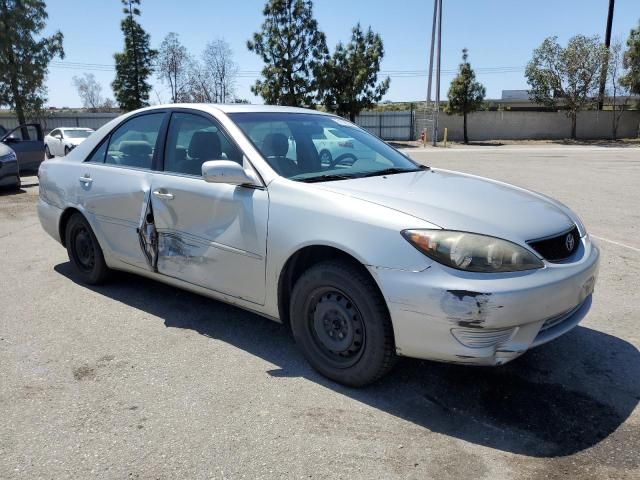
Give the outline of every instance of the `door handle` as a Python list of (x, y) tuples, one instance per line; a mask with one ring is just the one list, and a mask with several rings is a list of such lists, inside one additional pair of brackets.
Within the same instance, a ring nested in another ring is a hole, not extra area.
[(174, 197), (174, 195), (165, 191), (159, 190), (155, 190), (151, 193), (153, 193), (153, 195), (161, 199), (168, 200), (172, 200)]
[(91, 184), (93, 181), (91, 177), (87, 175), (84, 176), (79, 178), (79, 180), (80, 182), (85, 184), (86, 185)]

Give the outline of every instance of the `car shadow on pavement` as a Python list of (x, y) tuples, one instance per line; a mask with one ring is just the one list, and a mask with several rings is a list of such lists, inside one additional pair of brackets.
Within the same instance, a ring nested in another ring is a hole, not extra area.
[[(168, 328), (189, 329), (207, 337), (223, 341), (278, 366), (267, 373), (274, 377), (303, 377), (370, 406), (408, 421), (432, 431), (503, 451), (536, 457), (553, 457), (571, 455), (596, 445), (617, 430), (631, 414), (640, 400), (640, 352), (631, 344), (617, 337), (580, 326), (557, 340), (530, 352), (508, 364), (498, 368), (471, 367), (408, 359), (402, 359), (389, 375), (376, 384), (364, 389), (347, 388), (325, 379), (310, 368), (296, 347), (288, 329), (284, 326), (238, 308), (137, 276), (117, 273), (111, 283), (98, 287), (83, 287), (162, 319)], [(54, 266), (57, 272), (76, 282), (69, 262)], [(627, 430), (629, 444), (638, 434)], [(625, 449), (638, 447), (630, 444)]]

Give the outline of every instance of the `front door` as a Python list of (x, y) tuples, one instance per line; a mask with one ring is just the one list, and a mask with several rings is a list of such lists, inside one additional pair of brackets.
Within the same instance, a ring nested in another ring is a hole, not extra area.
[(173, 112), (167, 132), (163, 171), (154, 173), (151, 189), (149, 219), (153, 219), (157, 241), (157, 258), (150, 258), (159, 273), (173, 277), (225, 294), (260, 304), (264, 304), (267, 224), (269, 198), (267, 190), (223, 184), (206, 183), (201, 176), (202, 162), (214, 160), (230, 160), (242, 163), (244, 155), (212, 117), (195, 113)]

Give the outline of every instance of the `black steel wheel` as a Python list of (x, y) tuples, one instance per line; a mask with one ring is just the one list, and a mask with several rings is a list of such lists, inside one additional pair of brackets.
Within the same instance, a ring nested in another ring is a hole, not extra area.
[(80, 213), (76, 213), (71, 216), (66, 226), (65, 233), (65, 242), (67, 249), (69, 258), (77, 273), (84, 283), (93, 284), (98, 284), (104, 281), (108, 274), (109, 270), (105, 262), (102, 250), (90, 226), (84, 217)]
[(391, 321), (386, 305), (374, 281), (362, 266), (334, 261), (318, 263), (302, 274), (294, 286), (290, 307), (291, 328), (295, 339), (309, 363), (322, 374), (340, 383), (351, 386), (364, 386), (377, 380), (390, 370), (395, 360), (395, 351)]
[(361, 314), (354, 303), (343, 291), (330, 288), (321, 288), (308, 298), (306, 308), (310, 330), (319, 352), (325, 356), (328, 362), (340, 368), (348, 367), (356, 363), (360, 358), (364, 349), (366, 334), (365, 326)]

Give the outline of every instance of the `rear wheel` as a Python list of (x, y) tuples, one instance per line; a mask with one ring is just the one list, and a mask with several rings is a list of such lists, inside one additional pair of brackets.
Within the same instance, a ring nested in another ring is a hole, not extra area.
[(65, 233), (65, 242), (67, 249), (69, 258), (76, 272), (83, 282), (89, 284), (93, 285), (102, 283), (108, 276), (109, 270), (104, 259), (102, 250), (90, 226), (84, 217), (80, 213), (76, 213), (71, 216), (66, 226)]
[(294, 337), (310, 364), (320, 373), (333, 380), (349, 386), (364, 386), (377, 380), (390, 370), (395, 360), (392, 325), (386, 305), (373, 280), (357, 266), (330, 261), (315, 265), (302, 275), (293, 289), (291, 304), (291, 325)]
[(332, 166), (333, 159), (331, 153), (327, 150), (326, 149), (321, 151), (319, 156), (322, 165)]

